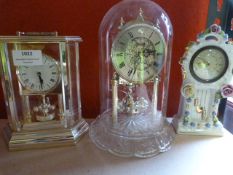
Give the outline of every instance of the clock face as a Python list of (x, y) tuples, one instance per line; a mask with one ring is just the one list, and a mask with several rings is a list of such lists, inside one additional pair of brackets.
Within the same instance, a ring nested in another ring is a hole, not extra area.
[(228, 57), (224, 50), (218, 47), (214, 46), (208, 46), (200, 49), (195, 53), (191, 59), (190, 64), (190, 70), (193, 77), (197, 80), (204, 83), (209, 83), (214, 82), (221, 78), (225, 73), (228, 67)]
[(43, 65), (27, 66), (20, 66), (17, 68), (17, 72), (18, 78), (22, 86), (27, 89), (33, 92), (47, 92), (55, 88), (58, 84), (60, 80), (60, 72), (58, 64), (53, 58), (46, 55), (43, 55)]
[(120, 32), (117, 36), (113, 43), (112, 48), (111, 56), (113, 65), (116, 71), (121, 77), (130, 82), (137, 83), (142, 83), (146, 82), (150, 80), (157, 75), (158, 75), (163, 65), (165, 53), (165, 42), (163, 37), (159, 30), (152, 26), (148, 24), (142, 23), (137, 24), (133, 24), (127, 27)]

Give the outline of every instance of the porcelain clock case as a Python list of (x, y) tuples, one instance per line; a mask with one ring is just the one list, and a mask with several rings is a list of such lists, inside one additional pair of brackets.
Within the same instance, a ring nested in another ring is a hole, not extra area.
[(230, 84), (232, 77), (233, 65), (232, 60), (233, 50), (233, 46), (227, 43), (228, 40), (218, 33), (210, 32), (209, 34), (205, 34), (205, 36), (200, 38), (188, 48), (183, 57), (181, 61), (183, 72), (184, 78), (181, 90), (181, 100), (178, 114), (175, 118), (174, 122), (178, 133), (185, 133), (203, 135), (222, 135), (222, 124), (218, 120), (218, 110), (219, 104), (221, 97), (220, 89), (226, 84)]
[(45, 93), (51, 91), (56, 88), (60, 81), (60, 70), (57, 61), (51, 57), (47, 55), (43, 54), (42, 61), (43, 65), (25, 66), (18, 66), (17, 69), (17, 75), (22, 87), (29, 91), (33, 93)]
[(111, 58), (112, 56), (112, 62), (115, 69), (118, 74), (124, 79), (129, 82), (136, 83), (142, 83), (147, 82), (155, 77), (155, 75), (158, 75), (163, 66), (165, 50), (165, 42), (163, 37), (160, 31), (152, 25), (145, 22), (144, 23), (140, 22), (128, 22), (114, 40), (112, 47)]

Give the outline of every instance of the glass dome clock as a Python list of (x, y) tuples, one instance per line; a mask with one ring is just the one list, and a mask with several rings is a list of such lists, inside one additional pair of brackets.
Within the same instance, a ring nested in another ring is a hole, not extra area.
[(0, 36), (0, 57), (1, 75), (9, 124), (4, 130), (5, 135), (9, 146), (9, 150), (21, 150), (31, 148), (40, 148), (58, 146), (73, 145), (88, 129), (88, 125), (82, 117), (81, 113), (81, 109), (79, 77), (79, 44), (81, 41), (81, 37), (75, 37), (57, 36), (57, 32), (51, 33), (27, 33), (19, 32), (17, 36)]
[(168, 150), (171, 146), (174, 137), (174, 133), (172, 128), (166, 119), (167, 95), (170, 65), (171, 46), (172, 36), (172, 27), (169, 18), (165, 12), (160, 6), (153, 2), (148, 0), (124, 0), (112, 7), (107, 13), (103, 19), (99, 29), (100, 69), (100, 78), (101, 114), (91, 125), (89, 134), (91, 139), (99, 148), (119, 156), (130, 157), (149, 157)]
[(183, 79), (183, 83), (181, 89), (181, 99), (178, 113), (173, 121), (178, 133), (183, 134), (210, 135), (214, 135), (221, 136), (223, 133), (223, 127), (221, 123), (218, 119), (218, 110), (220, 99), (228, 97), (232, 95), (233, 88), (230, 84), (232, 81), (232, 72), (233, 68), (231, 59), (233, 47), (228, 39), (228, 35), (223, 32), (220, 26), (214, 24), (211, 26), (204, 32), (199, 35), (196, 42), (192, 42), (187, 48), (181, 60)]

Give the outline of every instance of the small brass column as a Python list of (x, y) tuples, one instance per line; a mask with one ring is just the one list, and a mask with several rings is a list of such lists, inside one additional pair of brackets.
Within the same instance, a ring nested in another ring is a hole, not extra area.
[(159, 77), (155, 77), (154, 82), (153, 89), (152, 104), (153, 114), (156, 114), (157, 113), (157, 109), (158, 97), (158, 89), (159, 81)]
[(117, 93), (118, 82), (115, 76), (114, 79), (111, 80), (112, 88), (112, 117), (113, 123), (117, 123), (118, 113), (117, 114), (118, 100), (118, 91)]

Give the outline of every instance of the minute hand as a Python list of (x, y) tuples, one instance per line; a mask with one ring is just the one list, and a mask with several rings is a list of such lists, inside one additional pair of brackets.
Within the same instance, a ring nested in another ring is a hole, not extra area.
[(144, 51), (143, 49), (143, 54), (146, 58), (147, 57), (152, 54), (155, 54), (157, 52), (155, 50), (145, 49)]

